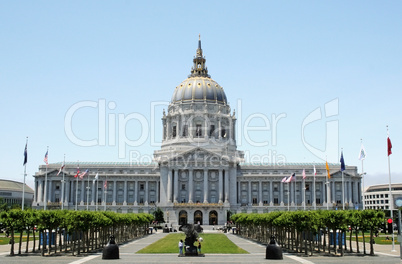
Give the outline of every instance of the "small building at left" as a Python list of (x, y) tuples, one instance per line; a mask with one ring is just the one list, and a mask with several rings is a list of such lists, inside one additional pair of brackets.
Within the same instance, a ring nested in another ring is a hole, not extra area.
[[(12, 181), (13, 180), (0, 179), (0, 199), (3, 203), (7, 203), (11, 208), (14, 205), (19, 205), (21, 208), (22, 204), (23, 188), (23, 184), (22, 182)], [(25, 184), (24, 205), (25, 208), (31, 208), (33, 200), (34, 192), (32, 188)]]

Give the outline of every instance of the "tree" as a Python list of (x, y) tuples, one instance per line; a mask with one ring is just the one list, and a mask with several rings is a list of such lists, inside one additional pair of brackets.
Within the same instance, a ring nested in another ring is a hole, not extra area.
[(153, 214), (155, 221), (157, 221), (158, 223), (162, 223), (166, 222), (164, 220), (164, 214), (162, 210), (158, 207), (157, 207), (155, 211), (154, 210)]

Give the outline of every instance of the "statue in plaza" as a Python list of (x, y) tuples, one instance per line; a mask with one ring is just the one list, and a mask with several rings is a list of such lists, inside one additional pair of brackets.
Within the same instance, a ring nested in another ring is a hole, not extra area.
[(197, 248), (198, 247), (193, 244), (198, 240), (199, 234), (199, 233), (203, 232), (203, 228), (198, 224), (185, 224), (181, 226), (180, 225), (179, 231), (183, 231), (184, 232), (186, 236), (185, 241), (185, 256), (198, 256)]

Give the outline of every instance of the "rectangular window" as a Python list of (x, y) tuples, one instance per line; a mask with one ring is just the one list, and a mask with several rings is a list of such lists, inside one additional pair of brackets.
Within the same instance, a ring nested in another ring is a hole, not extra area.
[(212, 137), (214, 133), (215, 127), (215, 125), (211, 125), (210, 127), (209, 136)]
[(175, 138), (176, 136), (176, 126), (173, 126), (172, 133), (172, 137)]
[(144, 190), (144, 184), (140, 184), (140, 190)]
[(186, 190), (186, 185), (184, 184), (182, 184), (182, 190)]
[(202, 135), (202, 131), (201, 124), (197, 124), (196, 127), (196, 137), (201, 137)]

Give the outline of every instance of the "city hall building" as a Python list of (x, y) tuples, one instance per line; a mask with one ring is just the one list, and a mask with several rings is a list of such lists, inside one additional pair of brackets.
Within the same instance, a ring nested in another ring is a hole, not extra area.
[[(342, 208), (344, 202), (348, 209), (361, 208), (361, 177), (355, 166), (347, 166), (343, 174), (344, 189), (342, 186), (342, 175), (339, 164), (329, 164), (331, 176), (328, 180), (325, 163), (317, 164), (296, 163), (292, 164), (254, 164), (244, 163), (244, 153), (236, 147), (236, 113), (229, 107), (224, 89), (215, 81), (209, 75), (199, 40), (190, 75), (174, 89), (168, 109), (161, 114), (163, 129), (161, 149), (154, 152), (154, 161), (149, 164), (135, 164), (120, 162), (90, 162), (78, 164), (82, 170), (89, 169), (89, 176), (79, 179), (74, 177), (77, 173), (77, 163), (67, 163), (62, 173), (58, 173), (62, 163), (57, 163), (39, 166), (39, 171), (34, 175), (35, 180), (33, 208), (43, 208), (45, 201), (48, 209), (62, 208), (72, 210), (108, 210), (120, 212), (152, 212), (158, 207), (164, 211), (166, 221), (172, 225), (187, 223), (200, 223), (205, 225), (224, 224), (231, 213), (248, 212), (260, 213), (281, 210), (302, 210)], [(282, 181), (293, 174), (296, 180), (288, 183)], [(302, 171), (305, 170), (306, 178), (302, 179)], [(314, 177), (314, 165), (317, 171)], [(98, 180), (93, 180), (98, 173)]]

